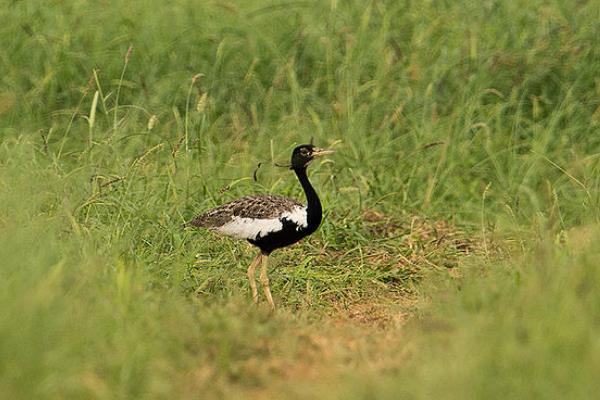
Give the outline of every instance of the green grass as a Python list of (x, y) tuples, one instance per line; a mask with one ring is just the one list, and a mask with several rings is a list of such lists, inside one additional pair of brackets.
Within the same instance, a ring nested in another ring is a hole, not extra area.
[[(8, 398), (420, 398), (590, 398), (597, 392), (600, 369), (600, 254), (594, 245), (600, 238), (600, 6), (594, 1), (507, 1), (467, 2), (353, 1), (306, 2), (244, 1), (220, 2), (53, 2), (43, 7), (31, 0), (12, 1), (0, 9), (0, 293), (0, 391)], [(252, 308), (244, 270), (254, 255), (247, 245), (199, 231), (181, 230), (181, 223), (209, 207), (248, 193), (276, 193), (302, 197), (292, 173), (271, 163), (286, 163), (292, 147), (313, 137), (316, 144), (335, 148), (338, 153), (312, 166), (309, 173), (323, 200), (327, 215), (320, 230), (301, 244), (275, 254), (270, 275), (279, 312), (270, 316), (266, 305)]]

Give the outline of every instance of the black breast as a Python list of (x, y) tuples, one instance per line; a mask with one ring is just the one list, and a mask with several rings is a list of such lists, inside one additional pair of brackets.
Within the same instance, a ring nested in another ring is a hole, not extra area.
[(269, 254), (276, 249), (288, 246), (297, 242), (303, 238), (314, 232), (314, 229), (304, 228), (298, 229), (298, 226), (293, 221), (286, 219), (281, 220), (283, 226), (282, 229), (268, 234), (262, 237), (255, 239), (248, 239), (248, 242), (260, 248), (263, 253)]

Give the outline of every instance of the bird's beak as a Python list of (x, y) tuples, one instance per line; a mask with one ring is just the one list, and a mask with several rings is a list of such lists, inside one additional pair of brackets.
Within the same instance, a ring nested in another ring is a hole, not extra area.
[(331, 149), (327, 149), (319, 148), (315, 147), (314, 149), (313, 147), (312, 155), (313, 157), (317, 157), (326, 155), (331, 154), (335, 152), (335, 150)]

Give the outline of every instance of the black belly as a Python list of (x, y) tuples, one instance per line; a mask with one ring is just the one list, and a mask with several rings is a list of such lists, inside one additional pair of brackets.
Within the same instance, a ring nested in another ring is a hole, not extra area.
[(273, 232), (271, 232), (265, 236), (254, 239), (248, 239), (248, 242), (260, 248), (261, 252), (265, 254), (269, 254), (276, 249), (288, 246), (299, 241), (313, 232), (314, 230), (303, 229), (297, 230), (298, 226), (291, 221), (284, 219), (282, 221), (283, 225), (283, 229)]

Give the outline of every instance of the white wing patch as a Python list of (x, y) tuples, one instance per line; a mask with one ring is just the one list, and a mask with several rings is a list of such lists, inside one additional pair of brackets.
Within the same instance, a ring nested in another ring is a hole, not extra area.
[(296, 230), (303, 228), (308, 226), (306, 207), (295, 207), (292, 211), (287, 212), (276, 218), (264, 219), (245, 218), (236, 216), (232, 217), (231, 221), (215, 229), (219, 233), (239, 239), (255, 239), (266, 236), (268, 233), (279, 231), (283, 229), (283, 219), (287, 219), (291, 221), (297, 226)]
[(281, 218), (290, 220), (297, 225), (297, 230), (304, 228), (308, 226), (307, 217), (307, 208), (305, 207), (299, 206), (294, 208), (291, 212), (287, 212), (282, 215)]

